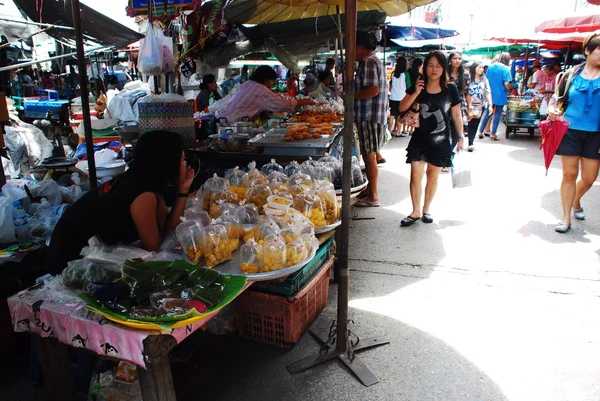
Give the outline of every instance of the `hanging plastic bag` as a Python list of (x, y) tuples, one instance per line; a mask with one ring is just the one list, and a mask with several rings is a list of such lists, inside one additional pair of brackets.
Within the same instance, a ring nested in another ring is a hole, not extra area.
[(547, 115), (548, 113), (548, 101), (545, 97), (542, 101), (542, 102), (539, 109), (539, 114), (543, 116)]
[(162, 66), (161, 73), (167, 73), (172, 72), (176, 64), (176, 61), (173, 52), (173, 38), (164, 35), (164, 34), (160, 29), (155, 31), (157, 43), (161, 48), (162, 52)]
[(453, 159), (453, 167), (451, 168), (452, 184), (453, 188), (462, 188), (472, 186), (471, 172), (469, 156), (466, 152), (463, 151), (456, 153)]
[(153, 25), (149, 22), (145, 38), (140, 45), (139, 62), (139, 66), (138, 64), (139, 71), (147, 75), (155, 76), (161, 73), (163, 66), (163, 57), (162, 40), (159, 44), (154, 30)]

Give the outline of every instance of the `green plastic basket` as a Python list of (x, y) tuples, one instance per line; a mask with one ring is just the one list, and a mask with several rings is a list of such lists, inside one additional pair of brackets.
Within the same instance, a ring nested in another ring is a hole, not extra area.
[(279, 295), (287, 297), (291, 297), (298, 293), (303, 286), (312, 279), (322, 266), (330, 257), (330, 250), (335, 244), (334, 238), (330, 238), (321, 245), (314, 258), (300, 270), (286, 277), (283, 281), (275, 280), (254, 283), (251, 288), (252, 290), (275, 295)]

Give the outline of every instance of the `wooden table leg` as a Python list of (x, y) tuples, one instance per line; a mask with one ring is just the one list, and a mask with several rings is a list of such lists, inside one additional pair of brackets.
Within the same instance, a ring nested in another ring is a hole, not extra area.
[(176, 397), (174, 388), (169, 356), (169, 352), (177, 345), (176, 339), (169, 335), (160, 335), (156, 336), (149, 336), (144, 341), (144, 354), (147, 370), (138, 367), (137, 371), (140, 382), (143, 399), (145, 401), (176, 401)]
[(68, 346), (55, 339), (49, 338), (43, 338), (38, 335), (33, 334), (37, 349), (40, 364), (43, 373), (45, 386), (48, 390), (47, 395), (48, 400), (65, 401), (75, 401), (77, 397), (68, 351)]

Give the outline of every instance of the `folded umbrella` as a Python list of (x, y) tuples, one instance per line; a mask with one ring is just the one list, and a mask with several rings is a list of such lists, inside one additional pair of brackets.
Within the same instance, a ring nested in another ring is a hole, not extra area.
[(542, 141), (540, 149), (543, 149), (546, 171), (546, 175), (548, 174), (548, 170), (555, 154), (569, 126), (569, 122), (562, 117), (561, 117), (553, 121), (548, 120), (544, 121), (540, 124), (540, 129), (542, 136)]

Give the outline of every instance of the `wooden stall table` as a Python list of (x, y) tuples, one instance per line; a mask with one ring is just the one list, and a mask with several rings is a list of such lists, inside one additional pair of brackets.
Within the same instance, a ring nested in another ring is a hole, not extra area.
[[(136, 365), (142, 393), (144, 401), (176, 401), (169, 357), (169, 353), (174, 347), (208, 322), (218, 311), (186, 326), (165, 330), (143, 330), (131, 328), (108, 320), (104, 317), (87, 309), (85, 302), (62, 286), (62, 277), (58, 276), (51, 279), (44, 284), (26, 289), (7, 299), (14, 331), (34, 334), (41, 366), (50, 399), (60, 401), (76, 400), (76, 396), (68, 353), (68, 346), (87, 349), (99, 355), (127, 361)], [(252, 285), (249, 281), (240, 293)]]

